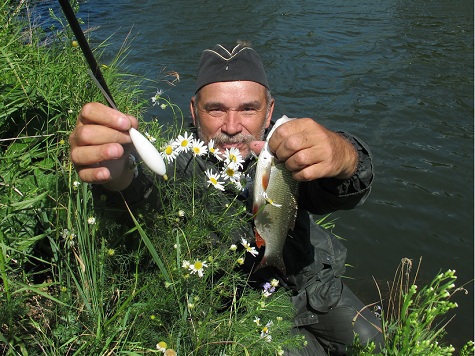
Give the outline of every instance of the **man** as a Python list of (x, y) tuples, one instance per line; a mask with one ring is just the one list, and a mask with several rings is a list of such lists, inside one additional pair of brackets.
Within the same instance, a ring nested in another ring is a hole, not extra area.
[[(295, 227), (287, 239), (283, 256), (288, 274), (279, 280), (292, 292), (292, 300), (296, 308), (295, 331), (305, 335), (308, 346), (294, 354), (307, 355), (345, 354), (357, 332), (363, 344), (372, 341), (382, 345), (382, 336), (378, 329), (379, 322), (342, 282), (340, 278), (345, 269), (346, 250), (334, 236), (317, 225), (310, 214), (324, 214), (340, 209), (350, 209), (362, 203), (368, 195), (373, 178), (371, 157), (361, 141), (345, 133), (332, 132), (309, 117), (290, 121), (277, 128), (269, 142), (270, 149), (299, 182), (299, 208)], [(199, 136), (205, 143), (213, 138), (218, 149), (237, 147), (248, 163), (254, 159), (252, 153), (258, 154), (262, 147), (265, 130), (270, 127), (274, 104), (260, 56), (251, 48), (239, 45), (229, 50), (218, 44), (213, 50), (205, 50), (200, 61), (195, 95), (190, 102), (191, 115)], [(136, 119), (97, 103), (89, 103), (82, 108), (75, 130), (70, 134), (71, 156), (82, 181), (99, 184), (110, 191), (121, 191), (128, 201), (140, 201), (147, 194), (149, 185), (145, 175), (136, 176), (127, 163), (131, 140), (127, 132), (128, 128), (139, 126)], [(255, 273), (254, 282), (259, 283), (259, 278), (277, 274), (271, 266)]]

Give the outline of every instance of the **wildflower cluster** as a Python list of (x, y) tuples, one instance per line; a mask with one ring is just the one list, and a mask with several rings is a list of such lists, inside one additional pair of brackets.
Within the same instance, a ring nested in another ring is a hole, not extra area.
[[(164, 91), (160, 89), (159, 89), (154, 96), (151, 97), (152, 105), (154, 106), (159, 105), (160, 101), (160, 99), (163, 99), (162, 95)], [(168, 105), (165, 103), (161, 103), (160, 106), (161, 109), (164, 110), (166, 109)]]
[(191, 152), (195, 157), (199, 157), (207, 155), (215, 158), (223, 163), (221, 170), (217, 172), (211, 168), (205, 171), (207, 179), (208, 186), (212, 186), (221, 191), (225, 191), (225, 184), (229, 183), (237, 189), (242, 190), (242, 182), (241, 184), (242, 175), (241, 168), (242, 170), (244, 160), (238, 148), (233, 147), (222, 152), (216, 146), (213, 138), (207, 144), (198, 138), (194, 137), (193, 133), (184, 132), (184, 134), (180, 134), (176, 139), (172, 139), (162, 147), (161, 152), (162, 157), (169, 163), (173, 162), (182, 153)]
[[(272, 332), (274, 325), (274, 321), (270, 320), (265, 324), (262, 323), (260, 317), (255, 317), (253, 321), (258, 327), (258, 331), (260, 339), (262, 339), (267, 342), (272, 342)], [(278, 322), (282, 322), (283, 318), (277, 315), (276, 320)]]
[[(261, 339), (265, 339), (267, 342), (271, 342), (272, 341), (272, 337), (270, 333), (271, 332), (271, 328), (274, 324), (273, 321), (268, 321), (260, 330), (260, 337)], [(259, 326), (261, 326), (260, 317), (259, 319), (258, 317), (254, 319), (254, 322)]]
[(62, 233), (62, 237), (65, 242), (66, 246), (73, 247), (75, 244), (76, 235), (74, 232), (67, 229), (63, 229)]
[(279, 281), (275, 279), (273, 279), (269, 282), (266, 282), (263, 286), (263, 288), (262, 295), (266, 298), (271, 296), (276, 290), (279, 284)]

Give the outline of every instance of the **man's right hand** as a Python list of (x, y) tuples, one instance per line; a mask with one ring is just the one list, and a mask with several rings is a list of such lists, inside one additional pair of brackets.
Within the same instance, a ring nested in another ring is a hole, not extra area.
[(89, 103), (83, 106), (78, 116), (76, 127), (69, 136), (70, 150), (70, 155), (81, 180), (89, 183), (104, 184), (107, 189), (114, 190), (121, 190), (127, 187), (133, 179), (133, 172), (129, 170), (128, 154), (132, 149), (131, 140), (128, 131), (131, 127), (138, 128), (138, 122), (136, 118), (122, 113), (99, 103)]

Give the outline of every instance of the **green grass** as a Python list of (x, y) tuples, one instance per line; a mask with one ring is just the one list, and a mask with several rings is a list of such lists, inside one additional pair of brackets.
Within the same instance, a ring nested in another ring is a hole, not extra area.
[[(171, 174), (169, 182), (155, 181), (163, 209), (146, 206), (121, 212), (103, 212), (97, 207), (104, 203), (101, 198), (95, 201), (89, 185), (80, 183), (69, 159), (68, 135), (75, 125), (77, 113), (85, 102), (102, 100), (100, 93), (90, 81), (82, 54), (59, 13), (52, 13), (56, 26), (47, 35), (18, 16), (28, 11), (24, 2), (20, 7), (10, 2), (0, 5), (0, 61), (0, 256), (0, 352), (10, 355), (130, 354), (159, 353), (156, 344), (184, 355), (264, 355), (279, 354), (283, 348), (300, 347), (301, 338), (288, 334), (292, 324), (293, 309), (286, 292), (282, 288), (268, 298), (248, 287), (245, 275), (236, 272), (236, 267), (245, 252), (230, 250), (236, 231), (246, 225), (249, 218), (240, 202), (231, 197), (225, 201), (217, 191), (207, 188), (203, 176), (184, 179)], [(407, 284), (396, 283), (383, 315), (387, 355), (405, 354), (453, 354), (449, 346), (434, 346), (436, 340), (442, 345), (444, 325), (435, 323), (433, 317), (440, 317), (456, 305), (448, 301), (452, 294), (455, 275), (447, 271), (419, 292)], [(112, 63), (101, 63), (103, 73), (120, 109), (140, 118), (150, 103), (139, 100), (141, 79), (122, 73), (120, 69), (126, 57), (129, 45), (126, 41)], [(157, 148), (183, 132), (183, 115), (180, 109), (162, 94), (155, 97), (172, 126), (164, 127), (156, 121), (141, 124), (142, 129), (157, 138)], [(196, 267), (205, 266), (202, 277), (190, 270), (188, 263)], [(474, 346), (469, 344), (460, 354), (468, 354)], [(334, 222), (322, 220), (327, 228), (334, 228)], [(99, 59), (106, 42), (95, 51)], [(366, 354), (372, 352), (370, 347), (359, 352)]]

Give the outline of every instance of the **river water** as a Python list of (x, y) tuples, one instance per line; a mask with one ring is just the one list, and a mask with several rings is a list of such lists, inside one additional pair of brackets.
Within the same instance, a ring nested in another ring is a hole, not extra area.
[[(423, 257), (418, 277), (421, 283), (429, 281), (440, 271), (455, 269), (458, 277), (457, 286), (465, 285), (470, 294), (458, 293), (453, 298), (459, 305), (448, 328), (448, 341), (458, 347), (474, 335), (474, 292), (474, 143), (473, 0), (436, 0), (336, 0), (306, 1), (302, 0), (222, 1), (91, 0), (81, 2), (78, 16), (85, 22), (84, 28), (96, 28), (89, 35), (93, 47), (108, 39), (103, 58), (106, 64), (113, 58), (129, 33), (132, 40), (124, 66), (130, 72), (153, 80), (146, 96), (151, 97), (160, 88), (188, 115), (188, 101), (193, 92), (196, 68), (202, 50), (217, 43), (232, 44), (239, 40), (249, 41), (263, 59), (276, 103), (275, 119), (284, 114), (293, 117), (311, 117), (332, 129), (349, 131), (367, 142), (374, 154), (376, 178), (372, 193), (364, 205), (355, 210), (332, 214), (337, 220), (336, 233), (345, 238), (348, 250), (349, 276), (348, 284), (366, 302), (377, 301), (375, 280), (384, 291), (402, 258), (412, 258), (415, 264)], [(172, 70), (180, 73), (180, 82), (173, 87), (164, 83), (163, 73)], [(48, 6), (60, 13), (59, 5), (53, 1), (41, 1), (37, 11), (46, 17)], [(157, 107), (148, 113), (167, 123), (167, 117)]]

